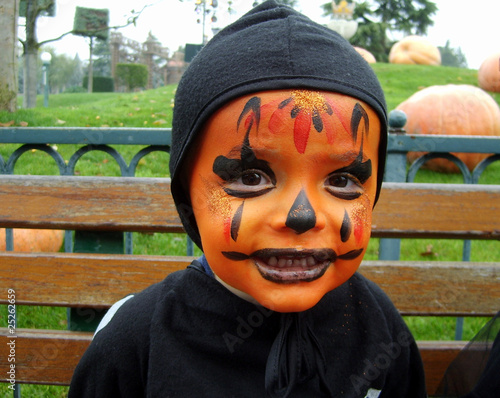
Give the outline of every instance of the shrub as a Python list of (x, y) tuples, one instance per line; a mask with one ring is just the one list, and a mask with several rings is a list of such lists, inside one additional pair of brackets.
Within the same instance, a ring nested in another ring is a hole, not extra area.
[[(110, 77), (98, 76), (94, 76), (93, 79), (93, 87), (92, 91), (95, 92), (113, 92), (114, 90), (114, 82), (112, 78)], [(89, 87), (88, 86), (88, 76), (84, 76), (83, 82), (82, 86), (85, 88)]]
[(64, 93), (82, 93), (88, 91), (82, 86), (70, 86), (64, 90)]
[(147, 65), (142, 64), (120, 63), (116, 65), (116, 77), (120, 85), (123, 85), (127, 87), (129, 91), (131, 91), (137, 88), (142, 88), (146, 87), (148, 79), (148, 70)]

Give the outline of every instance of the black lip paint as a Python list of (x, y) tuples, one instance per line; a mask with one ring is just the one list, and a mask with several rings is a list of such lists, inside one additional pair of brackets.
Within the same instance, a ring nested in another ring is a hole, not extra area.
[(337, 256), (334, 250), (330, 249), (308, 249), (304, 250), (288, 249), (275, 249), (269, 248), (267, 249), (261, 249), (249, 254), (247, 254), (235, 251), (225, 251), (221, 252), (225, 258), (235, 261), (243, 261), (252, 258), (258, 258), (267, 259), (273, 256), (278, 257), (282, 257), (299, 258), (307, 256), (313, 256), (318, 261), (328, 261), (335, 262), (336, 259), (351, 260), (356, 258), (361, 255), (364, 249), (356, 249)]

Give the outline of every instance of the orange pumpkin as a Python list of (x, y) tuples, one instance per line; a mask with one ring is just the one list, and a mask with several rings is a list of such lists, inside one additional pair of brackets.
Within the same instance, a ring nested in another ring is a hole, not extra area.
[(441, 57), (439, 49), (426, 39), (422, 37), (414, 35), (411, 35), (394, 44), (389, 54), (389, 62), (397, 64), (411, 64), (434, 65), (441, 65)]
[(495, 92), (500, 92), (500, 52), (492, 54), (484, 60), (480, 67), (478, 71), (478, 82), (480, 87), (484, 90)]
[(372, 53), (367, 50), (363, 48), (354, 46), (354, 49), (369, 63), (376, 63), (376, 59)]
[[(408, 134), (461, 135), (492, 136), (500, 136), (500, 108), (490, 95), (481, 89), (471, 85), (455, 85), (432, 86), (419, 91), (398, 106), (397, 109), (404, 111), (407, 115), (408, 120), (405, 128)], [(426, 167), (436, 171), (451, 172), (458, 172), (458, 168), (450, 161), (443, 159), (435, 159), (426, 163)], [(453, 153), (458, 157), (472, 170), (483, 159), (488, 156), (487, 154), (461, 153)], [(424, 153), (408, 153), (408, 158), (411, 162)]]
[[(47, 230), (25, 229), (14, 229), (14, 251), (19, 252), (58, 252), (63, 244), (64, 235), (64, 231), (60, 230)], [(0, 251), (6, 251), (5, 236), (5, 229), (0, 229)]]

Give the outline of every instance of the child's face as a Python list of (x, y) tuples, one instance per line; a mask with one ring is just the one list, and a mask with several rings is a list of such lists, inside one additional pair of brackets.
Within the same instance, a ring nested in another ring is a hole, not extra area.
[(299, 90), (283, 90), (262, 92), (237, 99), (222, 108), (208, 121), (191, 158), (193, 162), (189, 181), (190, 195), (206, 258), (215, 274), (227, 284), (250, 295), (266, 308), (281, 312), (303, 311), (313, 306), (329, 291), (344, 283), (358, 268), (369, 241), (372, 209), (376, 192), (380, 123), (374, 111), (367, 104), (347, 96), (334, 93)]

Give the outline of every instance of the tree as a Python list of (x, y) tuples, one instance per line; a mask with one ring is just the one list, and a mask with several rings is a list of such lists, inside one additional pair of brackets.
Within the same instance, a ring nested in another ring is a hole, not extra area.
[(17, 106), (17, 24), (18, 4), (18, 0), (0, 0), (0, 26), (1, 26), (0, 33), (0, 60), (0, 110), (6, 110), (12, 112), (16, 110)]
[[(354, 45), (362, 47), (370, 51), (375, 56), (378, 61), (386, 62), (388, 58), (388, 54), (393, 43), (388, 37), (388, 32), (398, 32), (408, 35), (424, 35), (429, 27), (433, 25), (432, 16), (437, 12), (437, 7), (434, 2), (427, 0), (371, 0), (357, 3), (354, 11), (353, 18), (358, 21), (358, 29), (355, 35), (351, 38), (350, 42)], [(331, 2), (322, 6), (327, 16), (333, 14)]]
[(19, 16), (25, 16), (26, 21), (25, 25), (26, 33), (26, 39), (21, 41), (23, 48), (24, 72), (24, 86), (23, 108), (32, 108), (36, 106), (37, 82), (38, 51), (42, 43), (38, 43), (36, 32), (36, 20), (40, 15), (53, 16), (55, 11), (55, 0), (23, 0), (20, 4)]
[(53, 48), (48, 48), (44, 47), (44, 51), (50, 52), (52, 56), (51, 65), (49, 71), (49, 85), (52, 93), (58, 93), (66, 91), (69, 87), (80, 87), (83, 79), (83, 70), (81, 61), (77, 55), (73, 58), (72, 58), (65, 54), (56, 54)]
[(93, 75), (93, 61), (94, 39), (108, 40), (109, 9), (95, 9), (79, 7), (76, 7), (76, 11), (75, 15), (73, 33), (79, 35), (90, 38), (89, 50), (90, 49), (88, 72), (88, 92), (92, 93)]
[[(38, 50), (44, 44), (59, 40), (69, 34), (74, 33), (73, 30), (62, 34), (58, 37), (40, 42), (38, 42), (36, 34), (36, 21), (39, 16), (53, 16), (55, 13), (55, 0), (20, 0), (20, 11), (19, 15), (26, 17), (26, 39), (21, 42), (23, 46), (24, 72), (23, 87), (24, 93), (23, 108), (32, 108), (36, 106)], [(141, 14), (150, 5), (146, 5), (139, 11), (132, 11), (125, 24), (118, 26), (109, 27), (108, 29), (118, 29), (135, 23)], [(10, 1), (8, 0), (0, 0), (1, 1)]]
[(93, 69), (96, 75), (101, 76), (111, 76), (111, 52), (109, 42), (109, 40), (103, 40), (97, 39), (95, 43), (93, 54), (95, 58), (93, 62)]
[(444, 66), (450, 66), (454, 67), (467, 68), (467, 61), (465, 56), (462, 52), (461, 48), (454, 48), (450, 47), (449, 39), (446, 43), (445, 47), (438, 47), (441, 55), (441, 64)]

